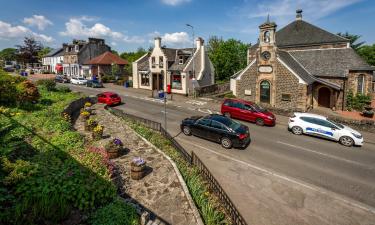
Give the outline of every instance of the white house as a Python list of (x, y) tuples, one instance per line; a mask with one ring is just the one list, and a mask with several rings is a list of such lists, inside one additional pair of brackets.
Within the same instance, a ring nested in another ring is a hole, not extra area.
[(170, 86), (172, 93), (187, 94), (192, 93), (194, 88), (214, 84), (214, 68), (209, 58), (205, 49), (203, 38), (197, 38), (196, 43), (196, 48), (189, 48), (175, 49), (163, 47), (161, 45), (161, 38), (156, 36), (154, 43), (154, 48), (151, 52), (146, 54), (133, 63), (133, 88), (138, 88), (152, 90), (160, 90), (167, 91), (167, 87)]
[(57, 73), (56, 69), (56, 65), (59, 64), (63, 63), (63, 61), (64, 53), (62, 48), (58, 48), (60, 49), (54, 49), (48, 53), (45, 57), (42, 58), (42, 64), (44, 68), (44, 70), (53, 73)]

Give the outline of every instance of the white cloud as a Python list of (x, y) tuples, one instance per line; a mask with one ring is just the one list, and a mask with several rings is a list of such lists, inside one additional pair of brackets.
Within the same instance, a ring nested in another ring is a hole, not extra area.
[(180, 4), (189, 2), (192, 0), (161, 0), (161, 2), (167, 5), (173, 6), (180, 5)]
[(30, 26), (36, 26), (39, 30), (43, 30), (48, 26), (54, 24), (44, 16), (42, 15), (33, 15), (32, 17), (28, 18), (24, 18), (23, 21), (26, 24)]
[(91, 22), (97, 19), (90, 17), (83, 17), (78, 18), (72, 18), (65, 24), (66, 30), (59, 33), (63, 36), (76, 37), (93, 37), (110, 38), (117, 41), (122, 41), (128, 43), (144, 43), (145, 40), (137, 36), (128, 36), (120, 32), (114, 31), (110, 28), (101, 23), (96, 23), (91, 26), (89, 26), (83, 22)]
[(161, 35), (160, 32), (156, 31), (153, 32), (146, 35), (149, 39), (149, 43), (152, 44), (154, 43), (154, 38), (157, 37), (161, 37), (161, 39), (162, 45), (166, 45), (168, 47), (177, 47), (175, 48), (191, 47), (192, 45), (192, 40), (189, 36), (188, 33), (184, 32), (165, 33), (164, 35)]
[(3, 39), (22, 38), (26, 36), (32, 36), (38, 40), (49, 43), (54, 41), (55, 40), (51, 37), (43, 34), (36, 33), (27, 28), (23, 26), (17, 25), (19, 26), (12, 26), (11, 24), (1, 21), (0, 22), (0, 38)]

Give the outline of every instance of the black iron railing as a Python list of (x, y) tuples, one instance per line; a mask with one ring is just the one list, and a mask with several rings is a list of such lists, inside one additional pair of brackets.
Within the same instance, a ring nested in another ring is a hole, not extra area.
[(231, 200), (219, 183), (209, 170), (197, 155), (192, 151), (190, 155), (188, 151), (187, 151), (166, 131), (161, 125), (161, 123), (126, 113), (120, 110), (112, 108), (108, 108), (108, 110), (117, 116), (130, 119), (134, 121), (142, 124), (146, 127), (154, 130), (159, 132), (166, 138), (171, 141), (176, 150), (180, 152), (183, 157), (191, 166), (195, 166), (199, 171), (202, 176), (207, 182), (211, 191), (217, 195), (223, 205), (223, 206), (231, 218), (233, 224), (240, 225), (248, 225)]

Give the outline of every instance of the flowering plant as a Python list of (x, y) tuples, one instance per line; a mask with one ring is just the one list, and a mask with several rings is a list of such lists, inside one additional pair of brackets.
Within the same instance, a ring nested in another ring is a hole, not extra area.
[(109, 152), (119, 152), (117, 151), (121, 150), (122, 144), (121, 140), (117, 138), (114, 138), (105, 145), (105, 149)]
[(63, 113), (62, 116), (65, 121), (71, 122), (71, 118), (69, 114), (67, 113)]
[(92, 126), (96, 124), (96, 121), (93, 119), (91, 118), (87, 120), (87, 124), (88, 126)]
[(98, 125), (94, 127), (93, 132), (96, 133), (102, 133), (104, 128), (103, 126), (99, 125)]
[(113, 141), (114, 144), (119, 146), (123, 146), (121, 145), (123, 144), (121, 140), (117, 138), (114, 138)]
[(134, 159), (133, 157), (132, 163), (138, 166), (144, 165), (145, 164), (145, 160), (140, 157), (135, 157)]
[(91, 107), (93, 105), (89, 102), (86, 102), (84, 105), (84, 107)]
[(85, 110), (80, 113), (82, 115), (80, 116), (86, 117), (86, 118), (90, 116), (90, 113), (87, 111)]

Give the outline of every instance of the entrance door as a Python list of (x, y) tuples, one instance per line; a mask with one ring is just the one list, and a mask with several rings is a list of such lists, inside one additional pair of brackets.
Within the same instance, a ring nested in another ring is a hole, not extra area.
[(163, 74), (158, 74), (158, 78), (159, 80), (158, 85), (159, 83), (158, 87), (158, 90), (164, 90), (164, 78)]
[(154, 90), (158, 90), (158, 78), (157, 74), (152, 74), (152, 89)]
[(264, 103), (268, 103), (269, 105), (270, 101), (270, 83), (267, 81), (265, 80), (260, 83), (260, 102)]
[(330, 108), (330, 101), (331, 93), (330, 89), (326, 87), (323, 87), (319, 89), (318, 96), (318, 105), (323, 107)]

